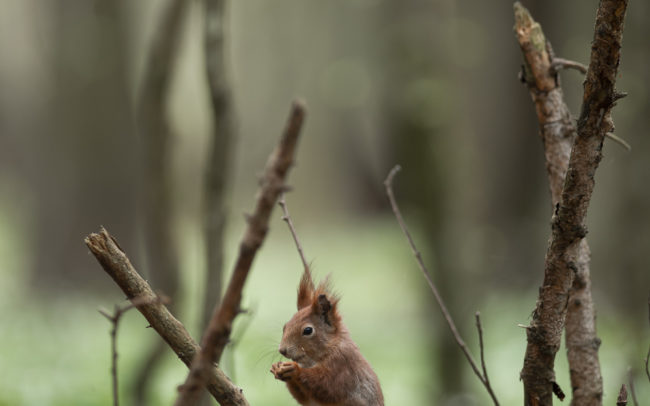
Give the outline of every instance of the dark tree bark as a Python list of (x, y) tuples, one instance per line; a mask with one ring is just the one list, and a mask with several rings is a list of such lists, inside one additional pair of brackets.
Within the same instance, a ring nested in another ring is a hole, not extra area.
[[(557, 62), (567, 63), (554, 58), (550, 44), (546, 39), (541, 27), (519, 3), (515, 3), (515, 29), (525, 60), (522, 80), (527, 84), (536, 109), (546, 160), (552, 206), (555, 207), (561, 203), (562, 191), (569, 162), (571, 147), (575, 139), (576, 131), (570, 112), (565, 102), (557, 71)], [(601, 405), (603, 392), (598, 351), (600, 341), (596, 334), (595, 313), (591, 292), (591, 282), (589, 265), (590, 253), (587, 241), (583, 239), (577, 247), (573, 281), (570, 291), (565, 326), (566, 332), (565, 336), (573, 396), (571, 404), (575, 406)], [(562, 268), (569, 269), (569, 264), (563, 263)]]
[[(601, 0), (597, 15), (590, 63), (585, 82), (582, 110), (578, 121), (577, 134), (571, 153), (560, 204), (556, 207), (552, 222), (552, 233), (545, 261), (544, 280), (527, 334), (528, 342), (521, 377), (524, 383), (524, 402), (526, 406), (551, 405), (553, 393), (558, 391), (554, 373), (554, 362), (564, 327), (569, 294), (578, 260), (577, 252), (586, 234), (585, 218), (595, 182), (594, 175), (602, 156), (602, 147), (605, 134), (613, 130), (610, 111), (618, 97), (614, 87), (619, 63), (623, 24), (627, 4), (627, 0)], [(536, 47), (546, 47), (544, 41)]]

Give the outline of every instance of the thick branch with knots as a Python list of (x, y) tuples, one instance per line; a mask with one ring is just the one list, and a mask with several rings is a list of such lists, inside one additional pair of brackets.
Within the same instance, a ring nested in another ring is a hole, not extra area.
[[(524, 405), (552, 406), (552, 397), (556, 386), (554, 370), (555, 355), (559, 349), (562, 332), (564, 328), (570, 290), (579, 261), (578, 252), (586, 233), (585, 218), (595, 183), (594, 175), (602, 156), (602, 146), (606, 134), (613, 131), (613, 124), (610, 117), (610, 112), (620, 94), (615, 91), (615, 81), (619, 63), (624, 19), (628, 0), (601, 0), (597, 15), (591, 57), (585, 81), (582, 109), (577, 127), (577, 134), (571, 153), (560, 200), (556, 207), (552, 222), (552, 232), (545, 260), (544, 280), (527, 334), (528, 342), (521, 377), (524, 384)], [(536, 44), (545, 48), (545, 42)]]
[[(568, 66), (570, 61), (554, 57), (550, 43), (545, 37), (540, 24), (534, 21), (527, 9), (517, 2), (514, 6), (515, 18), (515, 32), (525, 60), (523, 80), (527, 85), (535, 107), (540, 127), (540, 134), (543, 141), (552, 207), (557, 207), (562, 199), (562, 191), (569, 162), (570, 154), (576, 135), (576, 128), (564, 98), (557, 70), (558, 62)], [(594, 399), (602, 399), (603, 390), (598, 353), (600, 341), (596, 334), (595, 312), (591, 293), (590, 260), (590, 252), (587, 240), (583, 239), (576, 249), (575, 260), (572, 264), (562, 261), (555, 266), (570, 273), (572, 265), (574, 275), (569, 297), (565, 326), (566, 332), (565, 337), (571, 382), (573, 406), (593, 405)]]

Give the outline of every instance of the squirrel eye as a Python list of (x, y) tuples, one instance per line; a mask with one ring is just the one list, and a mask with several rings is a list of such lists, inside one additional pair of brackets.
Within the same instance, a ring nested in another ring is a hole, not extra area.
[(304, 336), (308, 336), (312, 334), (313, 334), (313, 328), (308, 326), (304, 328), (302, 333)]

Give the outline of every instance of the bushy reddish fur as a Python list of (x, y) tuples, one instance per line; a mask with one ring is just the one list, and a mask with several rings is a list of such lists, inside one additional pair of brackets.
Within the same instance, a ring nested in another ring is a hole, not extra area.
[(271, 371), (277, 379), (285, 381), (290, 392), (299, 404), (314, 406), (384, 406), (383, 397), (378, 378), (351, 338), (338, 310), (339, 297), (333, 294), (327, 279), (315, 288), (309, 269), (306, 268), (300, 281), (297, 304), (298, 311), (284, 327), (282, 340), (279, 351), (293, 362), (279, 362), (272, 365)]

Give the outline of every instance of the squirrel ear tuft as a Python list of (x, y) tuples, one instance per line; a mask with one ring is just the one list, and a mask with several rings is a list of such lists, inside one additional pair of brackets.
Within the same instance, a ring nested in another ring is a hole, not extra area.
[(315, 310), (320, 317), (322, 317), (323, 321), (327, 324), (331, 326), (332, 322), (330, 315), (332, 309), (332, 305), (325, 294), (320, 294), (317, 299), (317, 300), (314, 304)]
[(305, 266), (304, 272), (302, 276), (298, 290), (297, 301), (297, 309), (299, 310), (306, 307), (311, 305), (314, 293), (314, 285), (309, 268)]

